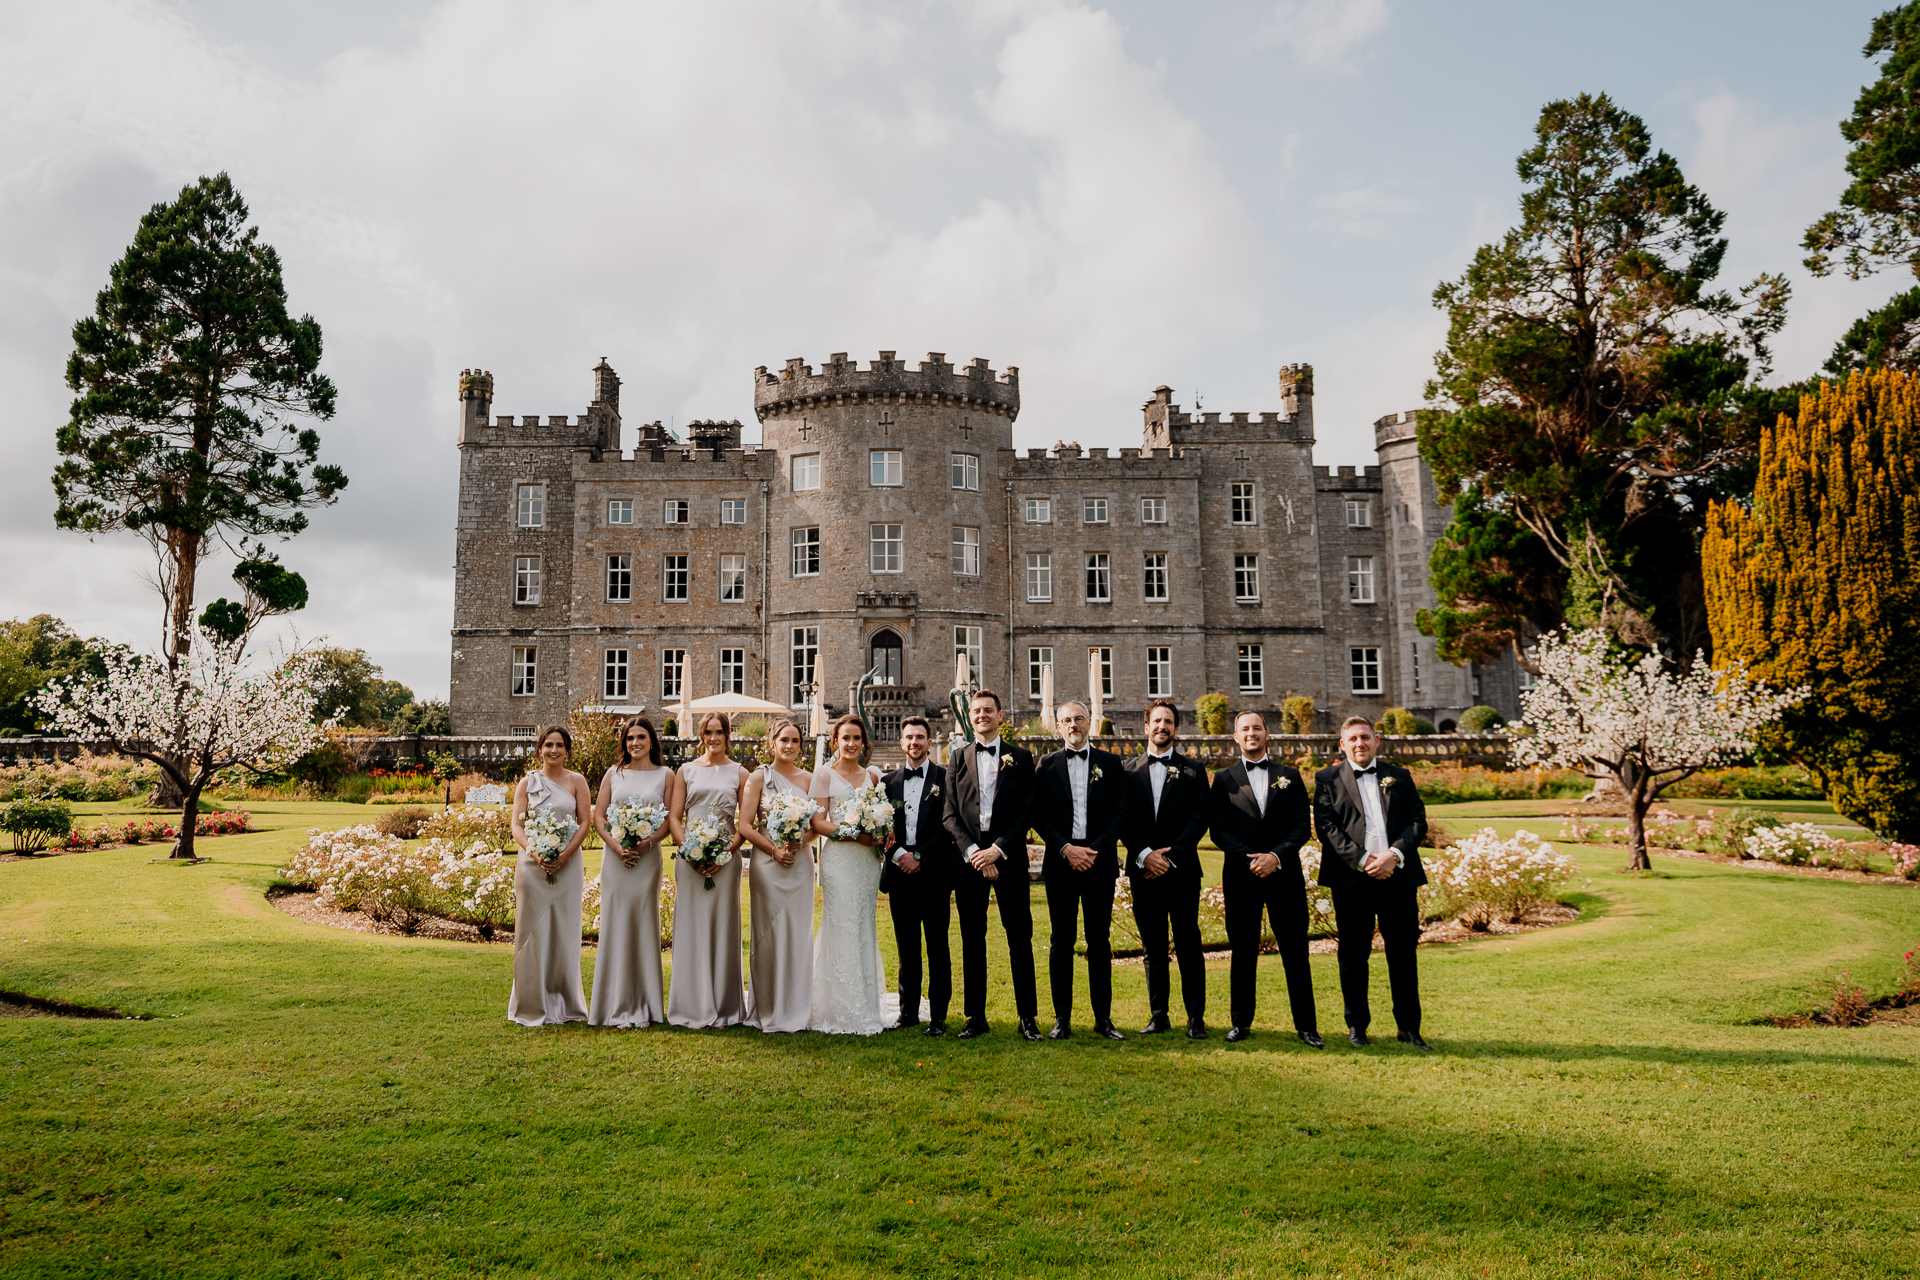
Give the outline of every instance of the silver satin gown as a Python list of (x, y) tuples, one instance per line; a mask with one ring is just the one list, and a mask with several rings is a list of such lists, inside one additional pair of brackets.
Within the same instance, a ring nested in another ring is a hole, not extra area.
[[(639, 1027), (666, 1021), (661, 947), (661, 919), (662, 847), (655, 843), (628, 869), (616, 852), (607, 849), (602, 858), (600, 929), (588, 1022), (594, 1026)], [(627, 799), (666, 806), (669, 769), (658, 767), (645, 770), (614, 768), (609, 777), (609, 808)]]
[[(517, 858), (515, 876), (514, 974), (507, 1015), (511, 1021), (529, 1026), (587, 1020), (588, 1012), (581, 975), (583, 876), (583, 859), (577, 851), (549, 883), (540, 863), (522, 850)], [(579, 820), (573, 794), (536, 771), (527, 777), (529, 814), (542, 808)]]
[[(673, 1025), (692, 1028), (733, 1026), (744, 1020), (741, 909), (742, 860), (738, 851), (713, 874), (714, 888), (706, 889), (705, 878), (683, 859), (674, 858), (676, 892), (671, 981), (666, 1020)], [(712, 815), (731, 833), (737, 810), (737, 789), (744, 770), (735, 762), (714, 766), (688, 762), (679, 770), (686, 786), (686, 820)]]
[[(751, 952), (746, 1022), (766, 1032), (796, 1032), (808, 1029), (813, 987), (813, 933), (815, 893), (813, 840), (809, 838), (790, 867), (755, 849), (748, 870)], [(807, 796), (809, 786), (793, 783), (769, 766), (762, 769), (761, 817), (776, 794)]]

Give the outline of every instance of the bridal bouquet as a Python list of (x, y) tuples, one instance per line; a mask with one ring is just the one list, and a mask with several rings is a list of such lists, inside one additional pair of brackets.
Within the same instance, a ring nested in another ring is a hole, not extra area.
[(837, 815), (838, 826), (834, 838), (843, 841), (851, 841), (864, 834), (876, 840), (874, 848), (875, 856), (884, 856), (885, 851), (894, 841), (894, 806), (886, 797), (883, 788), (875, 783), (856, 790), (841, 806)]
[[(566, 847), (578, 825), (573, 819), (549, 809), (542, 809), (529, 814), (524, 822), (527, 852), (544, 864), (550, 862)], [(546, 878), (549, 884), (555, 883), (555, 875), (549, 871)]]
[(805, 837), (811, 829), (811, 822), (817, 811), (817, 804), (812, 798), (787, 792), (781, 792), (765, 800), (764, 830), (775, 847), (786, 847)]
[(618, 802), (611, 806), (607, 815), (610, 834), (621, 849), (630, 852), (649, 839), (665, 825), (668, 815), (663, 805), (629, 798)]
[[(676, 856), (698, 868), (705, 867), (716, 869), (732, 859), (728, 829), (713, 816), (702, 816), (688, 821), (686, 828), (686, 837), (676, 850)], [(706, 889), (711, 890), (714, 886), (711, 872), (703, 872)]]

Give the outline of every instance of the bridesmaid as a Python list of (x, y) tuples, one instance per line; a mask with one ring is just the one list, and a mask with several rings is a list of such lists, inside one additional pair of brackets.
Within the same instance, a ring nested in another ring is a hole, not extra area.
[(607, 771), (601, 783), (593, 818), (606, 848), (601, 871), (601, 924), (588, 1023), (596, 1026), (641, 1027), (666, 1020), (661, 954), (660, 897), (662, 878), (662, 844), (669, 830), (664, 823), (650, 839), (635, 849), (623, 850), (612, 834), (609, 813), (614, 804), (630, 800), (656, 804), (666, 810), (671, 772), (663, 766), (661, 748), (652, 722), (644, 716), (634, 716), (625, 724), (619, 761)]
[[(564, 727), (549, 726), (542, 733), (537, 750), (542, 768), (525, 776), (515, 789), (511, 824), (513, 837), (520, 848), (515, 877), (514, 973), (507, 1017), (527, 1027), (586, 1020), (588, 1013), (581, 977), (583, 874), (580, 849), (589, 828), (581, 819), (592, 805), (585, 777), (567, 768), (571, 753), (571, 736)], [(579, 823), (572, 837), (551, 863), (543, 863), (527, 851), (526, 818), (537, 810), (553, 810)]]
[(809, 841), (803, 838), (777, 848), (763, 829), (768, 806), (777, 794), (807, 797), (812, 776), (796, 765), (803, 739), (799, 728), (789, 720), (777, 719), (768, 727), (773, 762), (754, 772), (746, 781), (737, 830), (754, 849), (748, 873), (750, 882), (751, 956), (745, 1021), (765, 1032), (797, 1032), (807, 1029), (811, 1006), (814, 899), (814, 861)]
[[(737, 855), (719, 867), (697, 867), (677, 857), (674, 861), (676, 892), (672, 974), (666, 1020), (673, 1025), (694, 1028), (733, 1026), (744, 1020), (740, 899), (742, 861)], [(682, 766), (672, 785), (669, 822), (677, 845), (684, 842), (688, 821), (703, 816), (714, 816), (726, 831), (734, 831), (746, 771), (730, 758), (730, 724), (725, 715), (710, 712), (697, 723), (703, 756)], [(708, 876), (714, 881), (712, 890), (704, 885)], [(737, 850), (740, 842), (736, 833), (732, 847)]]

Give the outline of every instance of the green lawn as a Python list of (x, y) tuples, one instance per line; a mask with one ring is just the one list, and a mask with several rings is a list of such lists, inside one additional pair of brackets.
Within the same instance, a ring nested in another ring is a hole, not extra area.
[[(1013, 1034), (1003, 955), (995, 958), (994, 1035), (983, 1041), (515, 1028), (505, 1021), (508, 949), (377, 937), (308, 926), (269, 907), (262, 893), (305, 828), (365, 819), (363, 806), (252, 804), (267, 832), (205, 841), (214, 862), (191, 868), (151, 864), (164, 847), (103, 851), (0, 866), (0, 988), (137, 1012), (150, 1020), (0, 1019), (6, 1141), (0, 1148), (0, 1273), (6, 1276), (796, 1274), (1471, 1276), (1911, 1275), (1920, 1268), (1920, 1026), (1777, 1030), (1753, 1019), (1799, 1008), (1840, 968), (1881, 989), (1920, 934), (1920, 890), (1767, 874), (1657, 857), (1654, 876), (1620, 876), (1618, 850), (1581, 848), (1583, 921), (1555, 930), (1422, 952), (1431, 1058), (1388, 1042), (1311, 1053), (1280, 1030), (1286, 1007), (1277, 960), (1264, 961), (1260, 1036), (1243, 1047), (1166, 1038), (1026, 1044)], [(1115, 979), (1123, 1027), (1145, 1019), (1141, 970), (1123, 966)], [(1333, 957), (1314, 960), (1323, 1028), (1341, 1025)], [(1225, 962), (1211, 966), (1211, 1022), (1225, 1024)], [(1458, 832), (1502, 806), (1459, 806), (1445, 814)], [(1383, 970), (1376, 961), (1376, 1031), (1391, 1034)]]

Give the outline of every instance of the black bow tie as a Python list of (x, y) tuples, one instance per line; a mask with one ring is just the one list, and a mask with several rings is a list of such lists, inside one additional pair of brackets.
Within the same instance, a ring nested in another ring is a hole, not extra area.
[(1258, 761), (1245, 761), (1245, 766), (1248, 770), (1259, 769), (1264, 770), (1269, 767), (1268, 762), (1264, 760)]
[(1370, 766), (1364, 769), (1354, 769), (1354, 773), (1356, 777), (1377, 776), (1378, 771), (1376, 767)]
[(989, 754), (997, 754), (999, 748), (997, 744), (981, 744), (978, 749), (982, 752)]
[(1089, 757), (1089, 749), (1084, 748), (1076, 751), (1072, 750), (1067, 751), (1068, 758), (1079, 760), (1085, 762)]
[(1149, 766), (1156, 765), (1167, 768), (1170, 764), (1170, 756), (1159, 756), (1149, 755)]
[(925, 766), (905, 770), (903, 780), (908, 779), (919, 778), (924, 779), (925, 775)]

